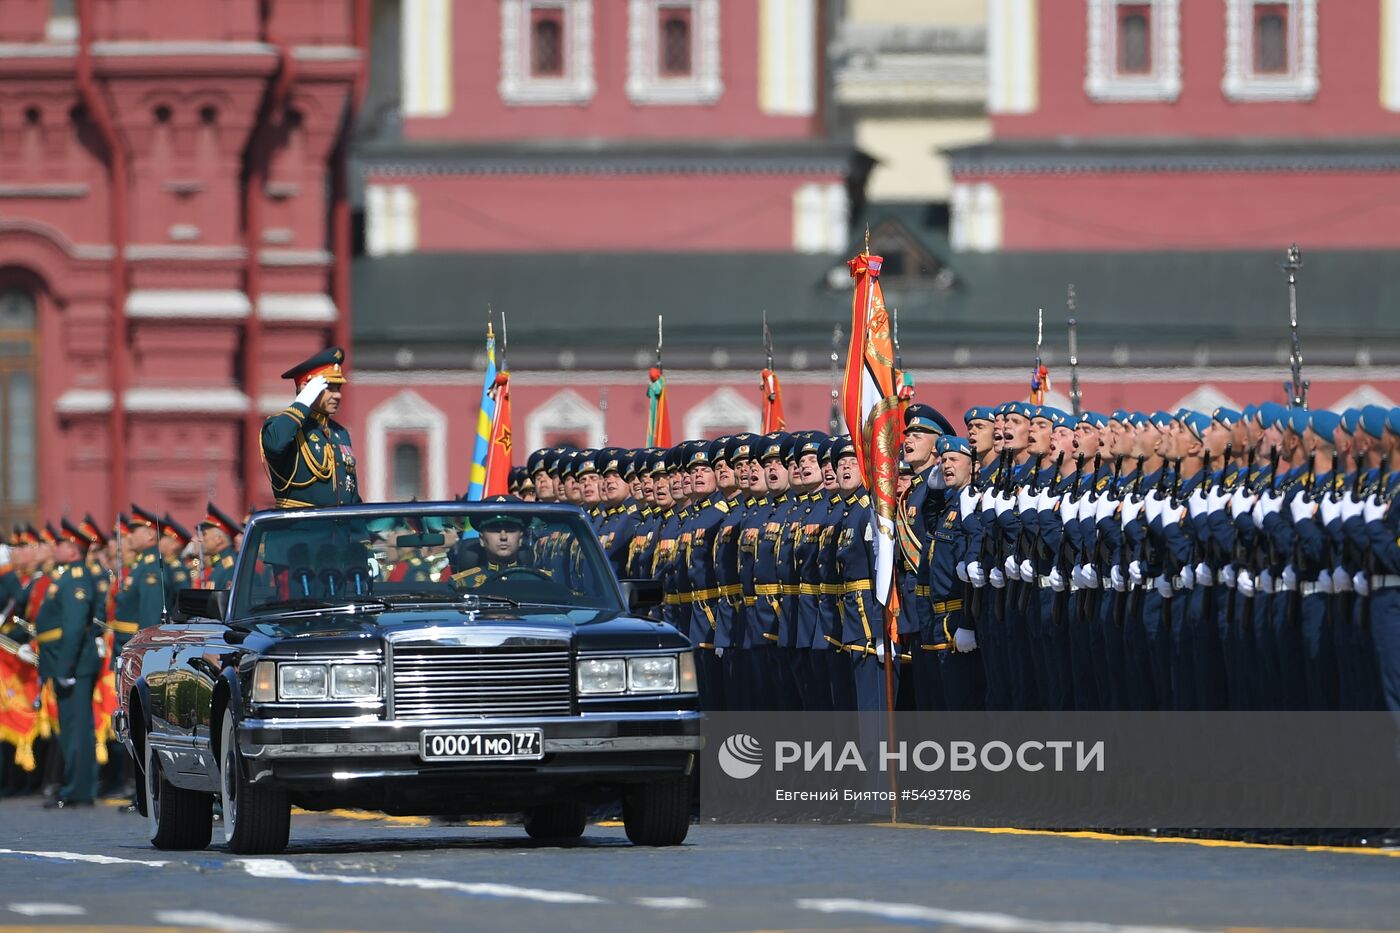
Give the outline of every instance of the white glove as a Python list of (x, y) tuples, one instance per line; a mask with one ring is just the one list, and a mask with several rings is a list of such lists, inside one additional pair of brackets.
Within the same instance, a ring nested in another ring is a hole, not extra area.
[(977, 644), (975, 632), (971, 630), (959, 627), (954, 633), (954, 639), (957, 652), (962, 653), (967, 653), (977, 649)]
[(1362, 513), (1364, 519), (1367, 523), (1381, 521), (1385, 516), (1389, 507), (1389, 501), (1381, 499), (1378, 495), (1374, 494), (1364, 499)]
[(1129, 575), (1132, 582), (1135, 585), (1141, 586), (1145, 579), (1140, 561), (1132, 560), (1129, 566)]
[(1266, 568), (1259, 573), (1256, 582), (1258, 590), (1267, 593), (1273, 592), (1274, 588), (1274, 581), (1270, 570)]
[(1080, 569), (1080, 577), (1079, 581), (1081, 588), (1088, 589), (1094, 589), (1099, 587), (1100, 583), (1100, 579), (1096, 569), (1093, 565), (1082, 565)]
[(1115, 563), (1110, 570), (1110, 581), (1113, 589), (1118, 592), (1125, 592), (1127, 587), (1127, 582), (1123, 574), (1121, 566)]
[(1067, 582), (1057, 566), (1053, 566), (1048, 576), (1052, 589), (1056, 592), (1063, 592), (1067, 585)]
[(1131, 496), (1123, 501), (1120, 519), (1122, 525), (1126, 526), (1135, 521), (1144, 509), (1145, 501), (1142, 497), (1133, 497)]
[(1201, 485), (1198, 485), (1187, 499), (1187, 507), (1190, 515), (1194, 520), (1209, 511), (1209, 503)]
[(726, 649), (722, 646), (716, 646), (714, 649), (715, 656), (718, 658), (722, 658)]
[(1004, 558), (1003, 569), (1006, 579), (1011, 580), (1021, 580), (1020, 567), (1020, 562), (1013, 553)]
[(1331, 574), (1332, 586), (1332, 590), (1339, 593), (1344, 592), (1349, 592), (1353, 590), (1353, 581), (1351, 576), (1343, 567), (1337, 567), (1332, 570)]
[(1030, 559), (1023, 559), (1020, 564), (1020, 577), (1023, 582), (1030, 583), (1035, 583), (1037, 576), (1034, 565)]
[(1281, 579), (1285, 588), (1289, 590), (1296, 590), (1298, 582), (1296, 571), (1292, 564), (1287, 564), (1283, 569), (1281, 575)]
[(1269, 492), (1260, 501), (1261, 510), (1264, 517), (1280, 513), (1283, 503), (1283, 496), (1276, 492)]
[(1000, 589), (1004, 587), (1006, 582), (1005, 576), (1000, 568), (992, 568), (988, 576), (989, 581), (994, 588)]
[(1072, 498), (1066, 492), (1061, 498), (1060, 516), (1063, 523), (1067, 523), (1077, 519), (1080, 508), (1080, 499)]
[(1194, 588), (1196, 580), (1194, 568), (1188, 564), (1182, 567), (1180, 574), (1183, 587), (1189, 589)]
[(18, 658), (23, 662), (30, 665), (37, 665), (37, 654), (31, 644), (25, 643), (20, 646), (16, 653)]
[(1364, 571), (1358, 571), (1353, 577), (1353, 588), (1356, 593), (1361, 596), (1370, 596), (1369, 579)]
[(885, 640), (881, 639), (875, 642), (874, 647), (875, 655), (878, 661), (882, 664), (884, 663), (886, 654), (886, 644)]
[(1238, 571), (1236, 583), (1238, 593), (1245, 598), (1252, 598), (1256, 593), (1255, 583), (1252, 574), (1246, 569), (1243, 568)]
[(980, 501), (978, 507), (979, 511), (984, 511), (993, 507), (997, 498), (994, 492), (990, 488), (983, 491), (980, 495)]
[(1058, 497), (1052, 495), (1047, 487), (1040, 491), (1035, 498), (1035, 504), (1034, 506), (1037, 511), (1048, 511), (1054, 508), (1055, 503), (1058, 501)]
[(1117, 508), (1118, 502), (1109, 496), (1105, 495), (1100, 497), (1096, 507), (1095, 514), (1096, 522), (1101, 522), (1111, 517)]
[(1322, 572), (1319, 576), (1316, 584), (1318, 593), (1331, 593), (1333, 590), (1332, 577), (1330, 573)]
[(1017, 507), (1022, 514), (1035, 510), (1035, 503), (1039, 494), (1031, 494), (1029, 485), (1020, 488), (1016, 495), (1016, 501)]
[(1172, 598), (1173, 594), (1172, 581), (1165, 573), (1156, 578), (1155, 586), (1160, 595), (1165, 599)]
[(960, 511), (961, 515), (966, 516), (972, 514), (977, 508), (979, 500), (979, 493), (969, 485), (963, 488), (959, 495)]
[(1238, 519), (1243, 515), (1252, 513), (1257, 500), (1255, 495), (1245, 490), (1238, 490), (1230, 500), (1230, 510), (1232, 518)]
[(1159, 519), (1167, 502), (1161, 494), (1155, 491), (1147, 497), (1144, 509), (1147, 522), (1150, 524)]
[(1207, 504), (1207, 511), (1212, 513), (1217, 512), (1227, 507), (1231, 497), (1229, 492), (1221, 487), (1212, 487), (1208, 493), (1206, 498)]
[(956, 572), (959, 579), (964, 582), (970, 582), (967, 567), (967, 561), (960, 561), (956, 567)]
[(1295, 524), (1311, 519), (1317, 510), (1316, 504), (1310, 501), (1306, 495), (1298, 494), (1289, 501), (1289, 509), (1292, 520)]
[(1221, 568), (1220, 575), (1220, 582), (1227, 587), (1234, 588), (1237, 582), (1237, 572), (1234, 564), (1228, 564)]
[(984, 587), (987, 582), (986, 574), (981, 566), (979, 561), (974, 560), (968, 564), (966, 569), (969, 582), (978, 587)]
[(1351, 519), (1362, 515), (1364, 507), (1364, 499), (1356, 500), (1350, 494), (1343, 496), (1340, 504), (1341, 508), (1341, 517), (1344, 522)]
[(1343, 499), (1335, 499), (1330, 496), (1324, 496), (1318, 504), (1318, 514), (1324, 527), (1339, 519), (1341, 515), (1343, 504)]
[(1202, 561), (1195, 566), (1194, 571), (1195, 582), (1202, 585), (1212, 585), (1215, 581), (1213, 570), (1206, 562)]
[(1005, 495), (996, 497), (994, 501), (995, 514), (999, 517), (1013, 508), (1016, 502), (1015, 495), (1010, 492)]
[(1175, 506), (1169, 502), (1163, 506), (1162, 521), (1162, 526), (1166, 528), (1176, 524), (1181, 518), (1183, 514), (1186, 510), (1179, 506)]
[(329, 386), (328, 381), (322, 376), (317, 375), (311, 378), (296, 396), (295, 401), (312, 408), (320, 396)]

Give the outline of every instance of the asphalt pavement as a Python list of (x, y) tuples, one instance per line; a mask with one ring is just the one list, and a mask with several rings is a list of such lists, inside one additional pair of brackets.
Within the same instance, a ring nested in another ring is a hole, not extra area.
[(947, 929), (1007, 933), (1110, 933), (1244, 929), (1386, 930), (1400, 926), (1400, 851), (1289, 848), (1044, 833), (880, 825), (695, 825), (685, 846), (663, 850), (631, 847), (618, 824), (595, 824), (576, 844), (557, 846), (531, 842), (519, 826), (496, 823), (453, 823), (342, 812), (297, 814), (285, 855), (243, 859), (224, 850), (217, 824), (215, 845), (203, 852), (159, 852), (146, 844), (143, 819), (113, 806), (46, 812), (37, 798), (0, 800), (0, 929), (91, 929), (326, 930), (686, 931)]

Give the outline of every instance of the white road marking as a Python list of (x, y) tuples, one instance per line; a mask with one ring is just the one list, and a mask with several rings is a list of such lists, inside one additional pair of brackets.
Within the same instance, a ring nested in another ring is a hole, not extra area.
[(638, 897), (633, 899), (633, 903), (640, 906), (659, 909), (702, 909), (708, 906), (705, 901), (695, 898), (679, 896), (675, 897)]
[(187, 910), (157, 911), (155, 917), (158, 922), (169, 925), (194, 927), (231, 933), (279, 933), (288, 929), (286, 926), (272, 922), (233, 917), (212, 912)]
[(893, 904), (853, 899), (799, 899), (795, 904), (800, 908), (826, 913), (858, 913), (876, 916), (891, 920), (928, 922), (996, 933), (1203, 933), (1199, 930), (1178, 928), (1079, 921), (1046, 921), (995, 913), (950, 910), (911, 904)]
[(6, 910), (25, 916), (33, 917), (48, 916), (80, 916), (86, 914), (86, 909), (78, 905), (55, 903), (34, 903), (11, 903), (6, 905)]
[(239, 861), (251, 876), (267, 879), (328, 882), (352, 885), (380, 885), (446, 891), (478, 896), (521, 899), (554, 904), (592, 904), (607, 903), (604, 899), (591, 895), (575, 892), (522, 887), (513, 885), (489, 882), (461, 882), (431, 878), (405, 878), (304, 873), (288, 861), (276, 859), (244, 859)]
[(149, 860), (127, 859), (104, 855), (58, 851), (31, 851), (0, 848), (0, 855), (16, 855), (36, 858), (97, 864), (122, 864), (139, 865), (147, 867), (164, 867), (170, 863), (162, 860)]

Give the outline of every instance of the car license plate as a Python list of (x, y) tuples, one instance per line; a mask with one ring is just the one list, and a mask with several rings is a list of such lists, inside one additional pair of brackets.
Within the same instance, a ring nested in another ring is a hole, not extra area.
[(543, 757), (542, 731), (538, 729), (516, 730), (443, 730), (422, 732), (420, 740), (420, 757), (425, 760), (484, 761), (535, 760)]

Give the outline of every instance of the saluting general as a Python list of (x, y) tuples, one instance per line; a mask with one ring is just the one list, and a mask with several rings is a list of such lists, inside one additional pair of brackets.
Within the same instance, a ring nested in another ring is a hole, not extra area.
[(343, 370), (344, 350), (332, 346), (283, 373), (282, 378), (293, 379), (298, 393), (290, 406), (265, 420), (261, 434), (262, 455), (277, 507), (289, 509), (356, 504), (361, 501), (356, 463), (348, 430), (333, 419), (341, 404), (346, 379)]

